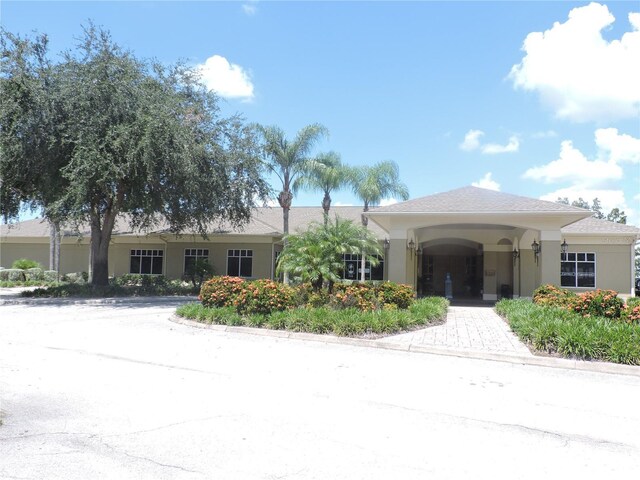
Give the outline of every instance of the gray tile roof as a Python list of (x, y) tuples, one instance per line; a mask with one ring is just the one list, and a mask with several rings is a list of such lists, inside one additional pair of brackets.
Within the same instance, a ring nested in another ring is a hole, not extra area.
[(615, 234), (640, 235), (640, 229), (634, 226), (612, 222), (592, 217), (589, 217), (573, 223), (562, 228), (560, 232), (567, 234)]
[[(250, 222), (241, 229), (234, 229), (229, 224), (212, 225), (210, 232), (216, 234), (261, 235), (278, 237), (282, 235), (283, 228), (282, 209), (278, 207), (261, 207), (256, 209)], [(33, 219), (10, 225), (0, 225), (0, 235), (4, 238), (31, 237), (49, 237), (49, 225), (44, 219)], [(322, 223), (323, 217), (323, 209), (319, 207), (292, 207), (290, 211), (290, 223), (289, 227), (291, 234), (303, 229), (313, 221)], [(331, 208), (330, 216), (337, 215), (345, 219), (351, 220), (357, 223), (361, 222), (362, 206), (337, 206)], [(143, 235), (147, 232), (132, 231), (125, 217), (119, 217), (114, 230), (114, 236)], [(379, 238), (385, 238), (386, 232), (373, 222), (369, 222), (369, 229)], [(160, 224), (153, 228), (152, 232), (157, 233), (168, 232), (168, 225)], [(79, 230), (83, 236), (90, 236), (88, 225), (80, 225)], [(76, 235), (76, 231), (68, 227), (63, 229), (65, 234), (72, 236)], [(193, 231), (188, 231), (184, 234), (193, 234)]]
[(547, 213), (554, 212), (579, 213), (588, 211), (580, 208), (553, 202), (546, 201), (470, 186), (426, 196), (387, 206), (373, 209), (374, 214), (385, 213), (486, 213), (513, 212), (532, 212)]

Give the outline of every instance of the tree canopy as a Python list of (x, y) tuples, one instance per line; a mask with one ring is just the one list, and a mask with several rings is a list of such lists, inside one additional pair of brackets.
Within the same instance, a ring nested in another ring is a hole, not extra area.
[(256, 200), (266, 198), (269, 189), (262, 177), (258, 143), (253, 130), (238, 117), (222, 118), (219, 113), (217, 97), (206, 89), (194, 71), (182, 65), (166, 67), (155, 61), (142, 60), (117, 45), (105, 30), (89, 24), (75, 50), (63, 53), (61, 62), (53, 64), (48, 61), (46, 36), (24, 39), (4, 31), (1, 35), (2, 67), (0, 78), (1, 159), (0, 164), (0, 213), (6, 218), (16, 218), (22, 202), (43, 207), (46, 217), (70, 223), (90, 225), (93, 284), (105, 284), (108, 279), (108, 247), (117, 216), (123, 216), (133, 229), (148, 230), (166, 222), (169, 231), (177, 233), (190, 229), (206, 236), (212, 223), (225, 221), (237, 227), (249, 219)]
[(569, 199), (566, 197), (563, 198), (559, 197), (555, 202), (591, 210), (594, 212), (593, 217), (623, 224), (626, 224), (627, 218), (626, 214), (618, 208), (614, 208), (607, 214), (603, 214), (601, 203), (598, 198), (594, 198), (591, 205), (581, 197), (569, 203)]

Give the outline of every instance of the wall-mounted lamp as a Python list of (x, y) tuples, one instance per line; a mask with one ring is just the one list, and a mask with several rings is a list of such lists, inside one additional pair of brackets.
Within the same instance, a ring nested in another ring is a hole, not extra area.
[(420, 256), (423, 254), (423, 250), (422, 246), (418, 245), (418, 247), (416, 249), (416, 253), (419, 257)]
[(512, 253), (513, 255), (513, 260), (515, 261), (520, 257), (520, 253), (515, 247)]
[(561, 245), (561, 252), (562, 254), (566, 254), (568, 250), (568, 245), (566, 241), (566, 239), (564, 239), (562, 244)]
[(410, 252), (412, 257), (415, 252), (415, 242), (412, 238), (408, 243), (407, 246), (407, 248)]
[(536, 264), (538, 261), (541, 250), (541, 243), (538, 243), (534, 238), (534, 240), (531, 246), (534, 254), (534, 257)]
[(389, 250), (390, 246), (390, 240), (387, 238), (385, 238), (383, 244), (384, 250)]

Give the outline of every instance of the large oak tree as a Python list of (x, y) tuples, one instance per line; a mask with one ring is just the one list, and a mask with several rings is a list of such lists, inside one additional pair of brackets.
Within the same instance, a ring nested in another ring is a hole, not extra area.
[(0, 213), (6, 218), (16, 218), (23, 203), (43, 207), (47, 218), (77, 225), (90, 225), (92, 283), (102, 286), (108, 282), (108, 248), (117, 218), (122, 215), (134, 230), (147, 231), (166, 221), (169, 231), (178, 233), (187, 229), (206, 235), (214, 223), (225, 221), (237, 227), (248, 221), (256, 199), (265, 199), (269, 189), (262, 177), (257, 143), (252, 130), (239, 117), (221, 118), (216, 96), (205, 88), (193, 70), (181, 65), (167, 67), (153, 61), (142, 60), (117, 45), (106, 31), (89, 25), (75, 50), (63, 53), (60, 61), (54, 65), (46, 61), (46, 36), (29, 40), (2, 31), (2, 69), (0, 77), (0, 150)]

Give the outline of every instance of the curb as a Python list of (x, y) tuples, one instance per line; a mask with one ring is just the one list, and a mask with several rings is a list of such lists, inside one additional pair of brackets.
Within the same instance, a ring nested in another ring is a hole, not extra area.
[(121, 297), (101, 298), (97, 299), (93, 298), (80, 299), (76, 298), (22, 298), (0, 299), (0, 306), (9, 305), (28, 305), (32, 306), (47, 305), (107, 305), (130, 304), (141, 304), (148, 303), (159, 304), (191, 302), (197, 301), (197, 297), (193, 296), (159, 296), (155, 297), (151, 296), (149, 297)]
[(400, 344), (378, 340), (374, 340), (299, 332), (294, 332), (283, 330), (271, 330), (263, 328), (207, 324), (183, 318), (174, 314), (168, 319), (175, 323), (198, 328), (231, 333), (240, 333), (258, 336), (280, 338), (342, 345), (426, 354), (451, 356), (461, 358), (474, 359), (524, 365), (537, 366), (600, 373), (626, 375), (640, 377), (640, 366), (623, 365), (606, 362), (595, 362), (552, 357), (514, 355), (489, 352), (443, 348), (422, 345)]

